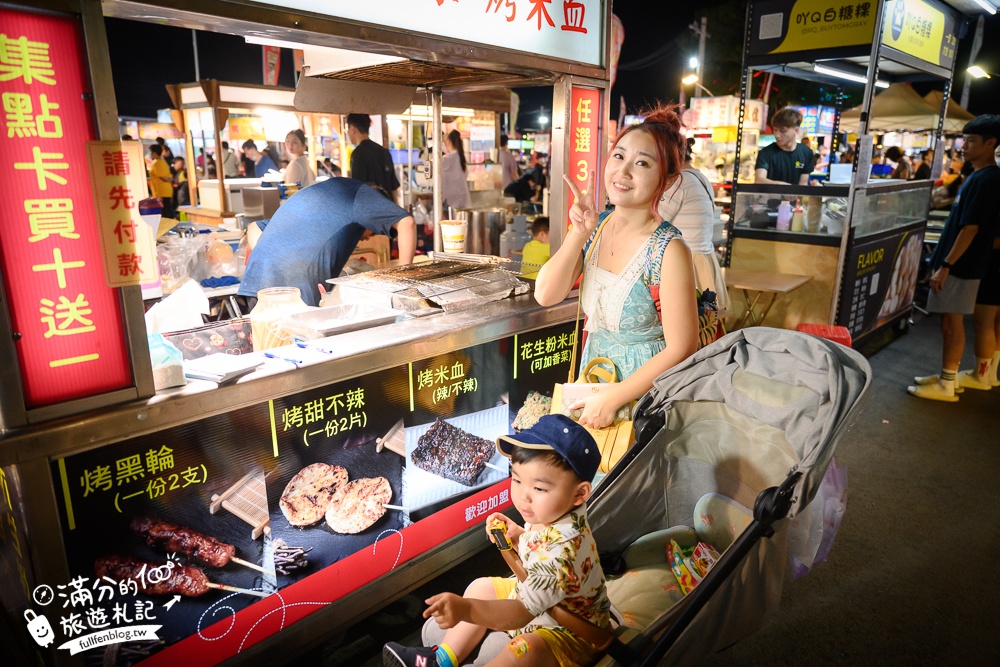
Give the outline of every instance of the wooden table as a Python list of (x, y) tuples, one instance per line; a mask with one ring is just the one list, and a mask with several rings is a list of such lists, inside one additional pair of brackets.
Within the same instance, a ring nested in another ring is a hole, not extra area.
[[(747, 309), (733, 330), (742, 328), (747, 325), (760, 325), (779, 296), (791, 292), (812, 280), (812, 276), (791, 274), (735, 270), (728, 268), (723, 270), (725, 283), (730, 290), (737, 289), (742, 292)], [(759, 311), (761, 300), (765, 293), (768, 297)]]

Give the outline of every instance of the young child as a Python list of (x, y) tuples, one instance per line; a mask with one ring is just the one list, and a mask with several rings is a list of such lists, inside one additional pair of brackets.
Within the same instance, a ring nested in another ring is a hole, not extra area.
[(522, 277), (533, 279), (537, 277), (539, 268), (549, 260), (550, 256), (549, 233), (549, 218), (544, 216), (538, 216), (531, 225), (532, 240), (526, 243), (522, 251), (522, 263), (527, 266), (522, 267)]
[(585, 429), (564, 415), (547, 415), (518, 435), (498, 437), (497, 448), (511, 459), (511, 500), (526, 522), (523, 528), (499, 512), (488, 516), (486, 526), (498, 518), (506, 524), (508, 539), (514, 544), (527, 576), (523, 583), (511, 578), (480, 578), (470, 584), (463, 598), (448, 592), (429, 597), (423, 617), (433, 617), (441, 628), (449, 629), (439, 647), (411, 648), (388, 642), (382, 652), (385, 667), (458, 667), (474, 650), (490, 629), (508, 632), (512, 638), (503, 652), (489, 664), (526, 666), (558, 664), (565, 667), (592, 663), (599, 654), (590, 644), (553, 620), (546, 611), (560, 603), (577, 615), (603, 628), (608, 628), (610, 607), (596, 546), (586, 516), (586, 505), (601, 456), (595, 441)]

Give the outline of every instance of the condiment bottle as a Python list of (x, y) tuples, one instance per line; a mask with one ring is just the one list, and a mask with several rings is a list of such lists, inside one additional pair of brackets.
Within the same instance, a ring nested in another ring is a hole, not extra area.
[(797, 199), (791, 222), (791, 231), (796, 232), (803, 232), (803, 222), (804, 212), (799, 199)]
[(776, 229), (780, 231), (789, 231), (791, 225), (792, 211), (790, 203), (787, 201), (781, 201), (778, 208), (776, 225)]

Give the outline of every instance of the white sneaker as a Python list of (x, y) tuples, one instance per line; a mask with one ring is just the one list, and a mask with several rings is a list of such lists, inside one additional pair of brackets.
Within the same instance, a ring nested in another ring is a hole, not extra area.
[(907, 390), (909, 394), (920, 398), (948, 402), (956, 402), (960, 399), (956, 394), (953, 388), (941, 386), (940, 382), (928, 385), (909, 386)]
[(967, 370), (958, 372), (956, 380), (956, 386), (981, 390), (989, 390), (992, 388), (990, 383), (984, 380), (979, 379), (972, 370)]
[[(940, 382), (940, 378), (938, 374), (923, 376), (914, 376), (914, 382), (919, 386), (924, 386), (936, 384)], [(954, 394), (960, 394), (964, 392), (964, 389), (957, 381), (954, 390)]]

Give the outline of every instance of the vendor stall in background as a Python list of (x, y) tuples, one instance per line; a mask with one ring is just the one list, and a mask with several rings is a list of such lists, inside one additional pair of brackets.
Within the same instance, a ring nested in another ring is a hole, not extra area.
[[(905, 329), (912, 304), (933, 179), (941, 172), (938, 162), (930, 180), (904, 182), (870, 178), (873, 143), (872, 124), (878, 120), (872, 105), (876, 90), (898, 81), (928, 80), (940, 82), (947, 100), (957, 48), (958, 11), (972, 11), (971, 3), (928, 0), (888, 0), (866, 3), (847, 21), (832, 2), (830, 8), (804, 14), (781, 0), (751, 0), (748, 6), (748, 25), (741, 93), (744, 108), (749, 94), (750, 70), (758, 69), (835, 85), (844, 79), (865, 83), (855, 162), (845, 174), (839, 169), (819, 186), (735, 184), (733, 213), (728, 231), (727, 284), (742, 274), (746, 294), (770, 292), (779, 296), (764, 323), (792, 329), (803, 323), (843, 325), (848, 328), (857, 345), (887, 326)], [(797, 210), (798, 226), (776, 230), (777, 209), (782, 202)], [(754, 276), (775, 276), (792, 287), (784, 293), (762, 283), (755, 289)], [(839, 136), (841, 93), (837, 93), (832, 136)], [(943, 103), (935, 135), (939, 139), (945, 112)], [(805, 24), (791, 17), (807, 17)], [(738, 155), (747, 148), (739, 143)], [(747, 122), (742, 108), (740, 121)]]
[[(139, 285), (159, 275), (147, 245), (158, 222), (138, 207), (134, 193), (144, 193), (141, 146), (120, 140), (103, 16), (324, 46), (383, 59), (299, 80), (294, 113), (336, 114), (328, 100), (349, 101), (348, 111), (387, 116), (404, 112), (419, 93), (430, 98), (433, 137), (442, 136), (442, 105), (450, 91), (519, 85), (550, 85), (554, 88), (550, 160), (553, 181), (568, 173), (583, 187), (603, 156), (607, 115), (610, 2), (583, 2), (547, 15), (549, 21), (511, 21), (469, 3), (443, 3), (416, 14), (405, 0), (328, 8), (317, 2), (174, 0), (145, 3), (86, 0), (16, 0), (0, 9), (0, 31), (14, 43), (31, 44), (38, 69), (0, 80), (0, 90), (60, 105), (36, 135), (7, 140), (1, 170), (16, 202), (0, 215), (3, 238), (0, 333), (0, 558), (0, 636), (11, 664), (72, 664), (105, 659), (104, 647), (120, 629), (152, 641), (141, 665), (285, 662), (484, 548), (482, 521), (489, 512), (510, 509), (508, 469), (491, 442), (511, 429), (514, 417), (568, 372), (576, 312), (575, 299), (542, 309), (510, 273), (486, 296), (481, 277), (498, 269), (445, 263), (454, 276), (476, 271), (475, 291), (457, 279), (414, 296), (394, 293), (392, 277), (426, 285), (435, 273), (417, 264), (357, 285), (359, 291), (346, 309), (409, 305), (418, 311), (387, 319), (342, 317), (351, 327), (360, 319), (373, 328), (342, 333), (326, 327), (304, 349), (292, 345), (259, 352), (247, 350), (248, 322), (234, 320), (175, 335), (176, 348), (189, 360), (206, 351), (244, 351), (235, 361), (253, 371), (227, 383), (228, 373), (156, 393), (143, 315)], [(310, 489), (333, 481), (356, 494), (378, 491), (376, 505), (362, 517), (305, 512)], [(216, 146), (233, 109), (257, 108), (244, 101), (228, 105), (224, 83), (198, 82)], [(561, 187), (552, 191), (551, 244), (557, 248), (566, 230), (568, 202)], [(472, 466), (433, 454), (448, 449), (472, 454)], [(489, 140), (469, 126), (471, 143), (484, 148)], [(434, 151), (432, 176), (439, 186), (440, 156)], [(185, 134), (195, 122), (179, 113)]]

